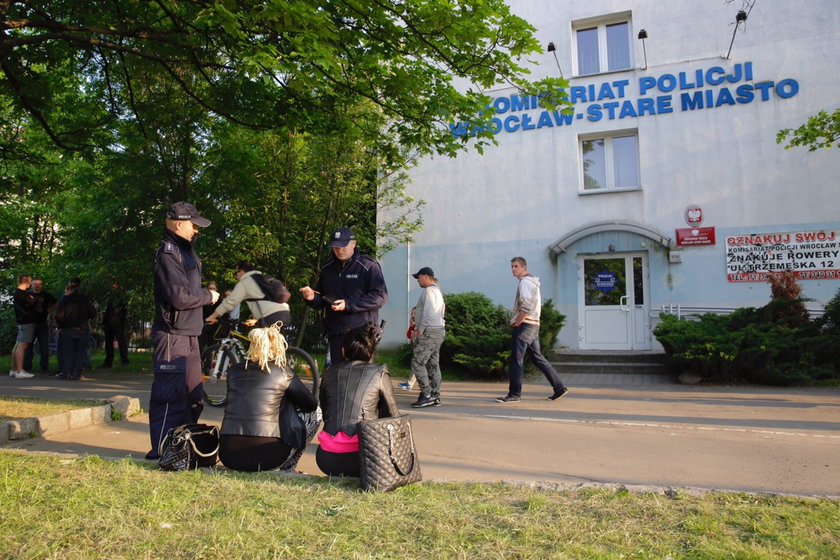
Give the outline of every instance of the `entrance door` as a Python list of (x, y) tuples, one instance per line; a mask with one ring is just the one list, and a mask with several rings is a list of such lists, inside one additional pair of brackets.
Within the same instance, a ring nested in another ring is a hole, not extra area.
[(647, 350), (652, 348), (648, 299), (648, 276), (647, 255), (641, 253), (578, 256), (579, 308), (579, 348), (584, 349), (625, 350)]

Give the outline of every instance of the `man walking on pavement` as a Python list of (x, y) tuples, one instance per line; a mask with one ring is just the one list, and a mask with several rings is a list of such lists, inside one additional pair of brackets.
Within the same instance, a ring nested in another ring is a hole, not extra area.
[(183, 424), (197, 422), (203, 409), (201, 368), (198, 341), (203, 325), (202, 307), (217, 300), (219, 295), (201, 287), (201, 263), (192, 245), (199, 227), (208, 227), (211, 222), (200, 215), (195, 206), (187, 202), (177, 202), (170, 207), (166, 215), (166, 227), (162, 242), (156, 252), (153, 272), (154, 282), (155, 316), (153, 324), (153, 368), (154, 378), (150, 395), (149, 419), (152, 450), (146, 455), (146, 459), (159, 459), (159, 442), (169, 429)]
[(513, 329), (513, 340), (509, 376), (509, 390), (507, 395), (496, 398), (496, 402), (505, 403), (520, 401), (525, 353), (529, 351), (533, 363), (545, 376), (553, 388), (553, 394), (547, 399), (553, 401), (563, 397), (568, 391), (560, 379), (556, 371), (547, 359), (541, 354), (539, 337), (541, 306), (540, 283), (538, 278), (528, 273), (526, 260), (522, 257), (514, 257), (511, 261), (512, 275), (517, 278), (518, 282), (511, 322)]
[(410, 406), (417, 408), (441, 405), (440, 393), (441, 375), (439, 364), (440, 349), (445, 337), (445, 303), (432, 269), (424, 266), (414, 276), (423, 292), (417, 302), (415, 316), (415, 330), (411, 366), (412, 373), (416, 378), (420, 387), (420, 397)]
[(325, 320), (329, 345), (329, 356), (332, 364), (343, 362), (342, 341), (344, 334), (369, 322), (379, 325), (378, 311), (387, 301), (388, 293), (381, 267), (377, 261), (359, 252), (353, 230), (341, 227), (335, 230), (329, 243), (334, 257), (323, 266), (315, 289), (305, 285), (300, 291), (307, 305), (316, 309), (326, 308)]

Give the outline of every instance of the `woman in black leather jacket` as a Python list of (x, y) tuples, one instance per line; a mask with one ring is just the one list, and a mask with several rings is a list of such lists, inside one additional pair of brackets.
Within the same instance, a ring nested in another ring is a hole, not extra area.
[(306, 427), (305, 443), (309, 443), (320, 425), (320, 413), (317, 400), (292, 371), (285, 366), (285, 353), (287, 344), (278, 325), (269, 327), (252, 329), (248, 335), (251, 341), (246, 362), (231, 367), (228, 373), (228, 394), (220, 435), (220, 459), (225, 466), (234, 470), (247, 471), (267, 470), (279, 467), (283, 470), (294, 470), (305, 448), (296, 449), (281, 439), (280, 411), (284, 400), (288, 399), (296, 408)]
[(357, 426), (360, 421), (400, 415), (393, 392), (390, 374), (385, 364), (371, 364), (377, 343), (376, 329), (372, 322), (349, 332), (343, 339), (343, 353), (346, 360), (327, 369), (322, 378), (320, 388), (320, 401), (323, 412), (324, 428), (319, 434), (319, 447), (316, 453), (316, 460), (320, 469), (328, 475), (359, 476), (359, 445)]

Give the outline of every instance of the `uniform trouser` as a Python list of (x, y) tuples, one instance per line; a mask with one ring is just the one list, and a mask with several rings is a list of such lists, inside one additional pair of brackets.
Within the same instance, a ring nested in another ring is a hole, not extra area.
[(114, 341), (116, 340), (119, 350), (121, 361), (124, 364), (128, 363), (127, 343), (124, 325), (117, 328), (104, 328), (105, 342), (105, 365), (112, 366), (114, 359)]
[(441, 373), (439, 365), (440, 349), (445, 337), (445, 330), (441, 328), (426, 328), (423, 334), (414, 339), (411, 364), (411, 372), (416, 378), (420, 387), (421, 394), (426, 397), (440, 398)]
[(89, 334), (87, 330), (72, 328), (64, 328), (60, 332), (62, 359), (63, 374), (71, 379), (77, 379), (81, 377), (81, 373), (87, 358), (87, 350), (89, 338)]
[(36, 339), (39, 343), (40, 363), (40, 372), (48, 372), (49, 354), (49, 327), (46, 321), (36, 323), (34, 340), (26, 349), (24, 355), (23, 367), (24, 371), (33, 371), (34, 346)]
[(342, 350), (343, 346), (343, 334), (330, 334), (328, 337), (328, 344), (330, 365), (334, 365), (345, 361), (344, 359)]
[(160, 441), (169, 429), (187, 423), (197, 422), (203, 409), (202, 397), (203, 393), (198, 337), (160, 332), (154, 332), (153, 337), (154, 350), (153, 359), (154, 378), (151, 391), (149, 410), (149, 421), (152, 451), (157, 453)]
[(539, 338), (539, 326), (526, 323), (513, 328), (513, 343), (509, 375), (509, 395), (519, 397), (521, 394), (524, 360), (526, 352), (530, 353), (531, 359), (535, 366), (544, 374), (556, 393), (564, 390), (564, 385), (556, 371), (547, 359), (541, 354)]

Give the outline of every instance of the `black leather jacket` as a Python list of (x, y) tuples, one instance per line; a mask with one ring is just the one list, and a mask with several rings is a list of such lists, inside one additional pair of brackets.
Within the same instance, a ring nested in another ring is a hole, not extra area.
[(280, 438), (279, 412), (284, 398), (290, 398), (295, 405), (302, 410), (308, 412), (315, 410), (318, 404), (316, 398), (290, 370), (284, 370), (275, 366), (270, 366), (270, 375), (250, 361), (245, 369), (245, 363), (241, 362), (228, 370), (228, 394), (220, 434), (268, 437)]
[(400, 415), (393, 391), (390, 374), (385, 364), (375, 364), (358, 361), (340, 363), (327, 369), (321, 381), (320, 396), (325, 431), (333, 436), (339, 431), (343, 431), (351, 437), (356, 434), (358, 421)]

